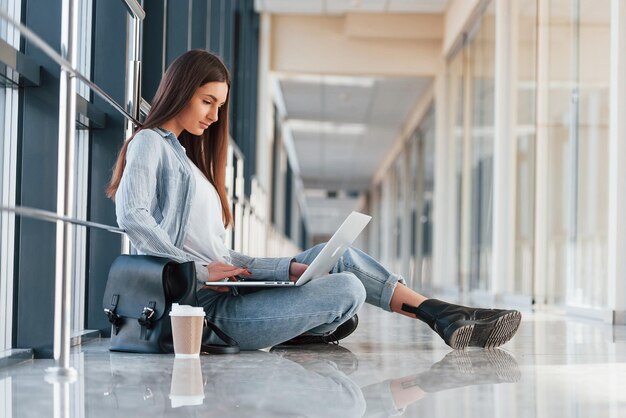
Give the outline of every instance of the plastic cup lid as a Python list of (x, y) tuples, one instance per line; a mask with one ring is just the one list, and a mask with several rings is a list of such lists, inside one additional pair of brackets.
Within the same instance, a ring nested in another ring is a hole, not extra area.
[(188, 305), (180, 305), (176, 303), (172, 303), (172, 308), (170, 312), (170, 316), (200, 316), (204, 317), (205, 313), (202, 307), (195, 307)]

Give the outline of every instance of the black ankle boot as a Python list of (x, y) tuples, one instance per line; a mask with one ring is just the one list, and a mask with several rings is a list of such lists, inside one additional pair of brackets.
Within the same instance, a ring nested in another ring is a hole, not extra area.
[(455, 349), (464, 349), (469, 346), (475, 347), (492, 348), (497, 347), (509, 341), (515, 334), (521, 321), (521, 313), (516, 310), (488, 309), (480, 309), (451, 304), (435, 299), (428, 299), (416, 308), (406, 304), (402, 305), (402, 310), (412, 313), (419, 319), (426, 323), (451, 347)]
[(358, 325), (358, 317), (355, 313), (355, 315), (342, 324), (334, 331), (325, 335), (318, 335), (302, 334), (280, 344), (281, 345), (294, 345), (317, 344), (338, 344), (338, 341), (348, 336), (355, 331)]

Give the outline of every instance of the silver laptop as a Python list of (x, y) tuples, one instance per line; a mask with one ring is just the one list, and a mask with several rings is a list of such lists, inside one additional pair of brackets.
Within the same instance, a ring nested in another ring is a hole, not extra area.
[(265, 286), (276, 287), (301, 286), (314, 279), (329, 274), (339, 259), (371, 220), (371, 216), (366, 215), (358, 212), (352, 212), (346, 219), (309, 266), (296, 282), (288, 281), (263, 281), (247, 280), (233, 282), (229, 281), (205, 282), (205, 285), (210, 286), (248, 287), (253, 286), (261, 287)]

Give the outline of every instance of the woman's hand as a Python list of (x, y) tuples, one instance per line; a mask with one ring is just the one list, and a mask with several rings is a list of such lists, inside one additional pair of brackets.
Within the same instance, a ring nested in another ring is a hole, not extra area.
[[(214, 261), (207, 265), (208, 273), (208, 277), (207, 281), (213, 282), (228, 279), (231, 281), (237, 281), (236, 276), (240, 275), (246, 277), (250, 277), (251, 273), (247, 268), (238, 267), (218, 261)], [(212, 286), (205, 286), (205, 287), (215, 291), (224, 293), (229, 291), (229, 287), (225, 286), (216, 287)]]
[(297, 281), (304, 272), (307, 269), (308, 265), (296, 262), (292, 262), (290, 266), (289, 273), (289, 277), (290, 281), (295, 282)]

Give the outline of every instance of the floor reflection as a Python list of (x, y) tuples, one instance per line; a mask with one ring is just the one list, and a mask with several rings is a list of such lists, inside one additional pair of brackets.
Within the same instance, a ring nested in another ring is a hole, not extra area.
[[(95, 382), (89, 378), (86, 384), (90, 387), (89, 404), (98, 409), (117, 409), (121, 415), (129, 416), (140, 412), (144, 415), (148, 413), (188, 416), (200, 415), (221, 417), (240, 416), (260, 416), (361, 417), (365, 411), (365, 402), (360, 388), (333, 361), (320, 358), (300, 363), (279, 354), (260, 351), (230, 356), (209, 356), (194, 360), (168, 358), (169, 362), (162, 367), (144, 368), (139, 377), (129, 380), (127, 370), (133, 366), (132, 356), (111, 354), (111, 371), (108, 382)], [(104, 383), (105, 389), (100, 396), (97, 387)], [(357, 360), (348, 350), (350, 361)]]
[[(505, 383), (519, 381), (520, 371), (514, 358), (503, 350), (451, 352), (425, 370), (360, 386), (349, 376), (359, 371), (359, 358), (344, 346), (330, 346), (275, 348), (270, 351), (247, 352), (230, 356), (203, 356), (197, 359), (179, 359), (166, 355), (139, 355), (107, 352), (104, 343), (98, 349), (77, 354), (80, 379), (66, 387), (63, 394), (51, 393), (50, 385), (42, 386), (44, 364), (36, 371), (30, 366), (27, 373), (19, 373), (20, 368), (15, 368), (9, 379), (2, 380), (7, 392), (12, 394), (13, 414), (10, 408), (4, 411), (4, 416), (115, 417), (143, 416), (262, 417), (385, 417), (398, 415), (427, 394), (472, 385)], [(51, 401), (60, 394), (72, 408), (53, 410), (57, 404)], [(38, 386), (44, 388), (35, 394), (28, 389)]]
[(270, 351), (245, 352), (229, 356), (203, 356), (194, 361), (178, 361), (171, 355), (145, 355), (108, 352), (108, 340), (95, 341), (73, 349), (70, 364), (79, 372), (77, 381), (66, 384), (51, 384), (45, 381), (46, 369), (54, 364), (51, 360), (28, 361), (0, 370), (0, 417), (184, 417), (384, 417), (400, 415), (404, 417), (527, 418), (626, 416), (626, 327), (561, 317), (547, 313), (526, 315), (517, 337), (500, 350), (450, 351), (428, 327), (416, 327), (414, 320), (403, 321), (377, 313), (368, 317), (364, 314), (358, 330), (339, 346), (275, 348)]
[[(130, 379), (127, 372), (134, 364), (133, 356), (112, 354), (110, 378), (104, 391), (92, 391), (87, 402), (97, 410), (114, 408), (127, 414), (152, 411), (157, 414), (174, 409), (183, 412), (202, 411), (202, 416), (268, 416), (347, 417), (394, 416), (429, 393), (472, 385), (514, 382), (520, 379), (520, 371), (514, 358), (503, 350), (451, 352), (427, 370), (419, 373), (381, 381), (361, 388), (348, 376), (357, 369), (359, 362), (355, 354), (340, 346), (323, 346), (307, 348), (274, 349), (270, 352), (244, 353), (240, 355), (198, 360), (171, 359), (166, 368), (144, 369), (138, 378)], [(88, 378), (87, 385), (94, 389), (99, 385)]]
[[(362, 387), (361, 392), (366, 404), (365, 417), (387, 417), (400, 415), (409, 406), (422, 398), (427, 394), (466, 386), (518, 382), (522, 376), (515, 358), (505, 351), (496, 348), (495, 350), (451, 351), (425, 371), (418, 373), (385, 380)], [(272, 351), (305, 367), (315, 369), (317, 363), (333, 363), (338, 371), (349, 374), (358, 368), (358, 361), (355, 355), (345, 348), (329, 346), (323, 350), (317, 348), (303, 348), (273, 349)]]

